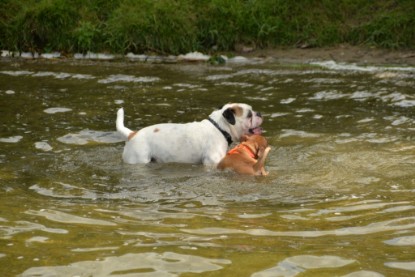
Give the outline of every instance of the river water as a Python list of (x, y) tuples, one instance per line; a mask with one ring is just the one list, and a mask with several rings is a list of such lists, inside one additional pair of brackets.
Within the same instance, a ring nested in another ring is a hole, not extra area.
[[(0, 108), (1, 122), (0, 145), (0, 276), (316, 276), (413, 276), (415, 272), (415, 68), (400, 66), (364, 66), (327, 62), (281, 64), (276, 62), (229, 63), (223, 66), (200, 64), (153, 64), (121, 62), (94, 62), (2, 60), (0, 64)], [(265, 177), (247, 177), (205, 168), (200, 165), (165, 164), (131, 165), (123, 164), (121, 156), (124, 144), (115, 132), (116, 110), (122, 106), (126, 113), (126, 126), (135, 129), (161, 122), (185, 122), (205, 119), (215, 108), (229, 102), (246, 102), (264, 115), (264, 133), (272, 148), (265, 167), (271, 173)]]

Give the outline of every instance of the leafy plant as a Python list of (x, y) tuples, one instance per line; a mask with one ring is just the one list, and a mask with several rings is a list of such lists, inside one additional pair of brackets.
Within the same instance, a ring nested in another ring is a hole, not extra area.
[(18, 48), (23, 49), (35, 50), (39, 51), (43, 49), (51, 49), (57, 51), (62, 51), (70, 49), (72, 44), (71, 39), (71, 31), (75, 25), (78, 19), (78, 15), (75, 9), (68, 1), (62, 0), (41, 0), (38, 5), (25, 7), (14, 19), (14, 24), (18, 39)]
[(175, 1), (165, 0), (154, 1), (150, 0), (144, 0), (140, 1), (124, 1), (108, 21), (107, 28), (108, 45), (115, 51), (122, 52), (133, 51), (137, 52), (148, 51), (152, 51), (162, 53), (171, 53), (176, 54), (193, 50), (196, 45), (194, 19), (190, 15), (190, 8), (185, 2), (181, 4)]
[(92, 23), (88, 21), (81, 21), (78, 27), (74, 30), (74, 34), (73, 35), (76, 42), (76, 50), (84, 53), (88, 51), (92, 51), (96, 50), (96, 41), (99, 35), (99, 29)]
[(295, 1), (281, 0), (117, 0), (0, 0), (0, 48), (10, 50), (43, 52), (48, 51), (72, 52), (77, 51), (146, 52), (152, 52), (162, 54), (178, 54), (196, 50), (208, 52), (227, 51), (235, 50), (236, 46), (244, 45), (257, 47), (300, 46), (317, 47), (341, 43), (362, 44), (386, 48), (415, 48), (415, 5), (413, 0), (381, 0), (377, 1), (357, 0), (322, 1), (302, 0)]

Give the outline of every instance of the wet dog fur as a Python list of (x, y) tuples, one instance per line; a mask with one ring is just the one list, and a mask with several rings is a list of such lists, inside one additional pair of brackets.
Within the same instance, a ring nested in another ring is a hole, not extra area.
[(217, 167), (218, 169), (222, 170), (226, 169), (230, 169), (240, 174), (249, 175), (261, 175), (265, 176), (269, 174), (264, 169), (266, 159), (268, 154), (271, 149), (268, 145), (267, 141), (264, 136), (258, 135), (244, 135), (241, 139), (241, 143), (234, 148), (230, 150), (227, 154), (220, 162)]

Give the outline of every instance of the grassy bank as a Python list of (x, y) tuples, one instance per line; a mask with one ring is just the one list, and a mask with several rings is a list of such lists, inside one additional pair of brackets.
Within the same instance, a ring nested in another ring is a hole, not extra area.
[(285, 0), (87, 0), (0, 0), (0, 48), (16, 51), (46, 52), (57, 51), (69, 53), (90, 51), (97, 52), (125, 53), (130, 51), (135, 53), (152, 52), (160, 54), (178, 54), (197, 50), (205, 52), (220, 51), (231, 51), (241, 45), (258, 48), (286, 46), (291, 47), (319, 47), (345, 43), (395, 49), (415, 49), (415, 0), (380, 0), (376, 1), (358, 0), (324, 0), (320, 1), (306, 0), (291, 1)]

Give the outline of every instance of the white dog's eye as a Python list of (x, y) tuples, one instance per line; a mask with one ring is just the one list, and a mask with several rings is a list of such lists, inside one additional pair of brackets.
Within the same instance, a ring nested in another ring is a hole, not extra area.
[(249, 111), (247, 117), (247, 118), (251, 118), (253, 115), (252, 111)]

